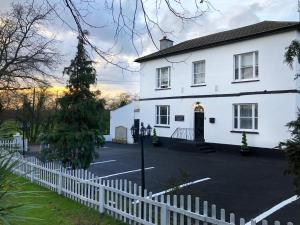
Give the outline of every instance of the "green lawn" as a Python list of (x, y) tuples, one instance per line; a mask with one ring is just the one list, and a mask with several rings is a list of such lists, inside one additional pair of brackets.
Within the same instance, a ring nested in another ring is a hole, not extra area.
[(125, 224), (119, 222), (108, 216), (101, 215), (96, 211), (80, 204), (74, 201), (59, 195), (51, 191), (36, 184), (31, 183), (25, 179), (14, 176), (11, 178), (16, 180), (21, 185), (16, 185), (15, 190), (21, 193), (9, 198), (9, 202), (19, 204), (24, 204), (31, 207), (29, 208), (26, 207), (18, 209), (18, 216), (31, 217), (35, 219), (29, 219), (13, 222), (13, 225), (33, 225), (37, 224), (42, 225), (120, 225)]

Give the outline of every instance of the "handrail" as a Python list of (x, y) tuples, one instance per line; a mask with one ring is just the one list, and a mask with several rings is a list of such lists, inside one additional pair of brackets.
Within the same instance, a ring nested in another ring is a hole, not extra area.
[(177, 139), (190, 140), (194, 140), (195, 137), (195, 133), (193, 128), (176, 128), (172, 135), (171, 134), (171, 138)]

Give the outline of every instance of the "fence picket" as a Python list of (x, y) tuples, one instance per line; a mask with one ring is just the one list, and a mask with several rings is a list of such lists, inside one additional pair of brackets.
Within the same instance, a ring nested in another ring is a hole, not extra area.
[[(206, 218), (208, 215), (208, 203), (209, 202), (205, 201), (203, 203), (203, 214)], [(207, 225), (207, 222), (204, 222), (203, 225)], [(221, 221), (222, 219), (222, 214), (221, 216)]]
[[(134, 214), (135, 219), (137, 216), (137, 204), (135, 200), (133, 200), (133, 205), (134, 209), (133, 207)], [(133, 192), (136, 197), (137, 194), (137, 184), (134, 184), (134, 188)], [(134, 225), (136, 224), (136, 222), (134, 219)]]
[[(200, 201), (199, 197), (196, 197), (195, 200), (195, 212), (196, 214), (200, 214)], [(195, 223), (195, 225), (199, 225), (199, 220), (196, 220)]]
[[(184, 210), (184, 196), (182, 195), (180, 195), (180, 209)], [(180, 214), (180, 225), (184, 225), (184, 215), (182, 214)]]
[(244, 218), (240, 218), (240, 225), (245, 225), (245, 219)]
[[(123, 206), (123, 210), (126, 214), (128, 211), (127, 202), (127, 198), (128, 197), (124, 196)], [(128, 193), (128, 186), (126, 178), (124, 181), (124, 186), (123, 191), (127, 193)], [(124, 215), (123, 220), (123, 222), (127, 223), (126, 222), (126, 218)]]
[[(173, 225), (177, 225), (177, 212), (173, 212)], [(177, 208), (178, 207), (177, 202), (177, 195), (174, 195), (173, 198), (173, 206), (175, 206)]]
[(234, 225), (235, 223), (235, 215), (232, 213), (230, 213), (230, 223)]
[[(190, 213), (191, 211), (191, 195), (188, 195), (187, 198), (187, 209)], [(189, 216), (187, 219), (187, 225), (191, 225), (191, 219)]]
[(221, 209), (221, 221), (225, 222), (226, 221), (225, 210), (223, 209)]

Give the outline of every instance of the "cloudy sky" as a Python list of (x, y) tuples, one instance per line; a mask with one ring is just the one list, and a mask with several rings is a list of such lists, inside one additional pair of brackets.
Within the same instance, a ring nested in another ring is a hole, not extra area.
[[(266, 20), (276, 20), (293, 21), (298, 20), (299, 16), (297, 9), (297, 0), (209, 0), (210, 8), (207, 10), (207, 4), (201, 6), (201, 10), (206, 12), (195, 21), (183, 23), (169, 11), (163, 1), (157, 5), (154, 3), (160, 1), (152, 0), (148, 1), (144, 0), (146, 10), (152, 19), (158, 21), (161, 31), (157, 26), (153, 26), (151, 31), (156, 44), (158, 45), (159, 39), (164, 35), (162, 31), (166, 31), (169, 38), (173, 40), (175, 44), (189, 39), (217, 32), (239, 27)], [(135, 30), (138, 33), (132, 42), (131, 34), (126, 28), (118, 27), (116, 21), (118, 21), (119, 9), (119, 3), (114, 6), (114, 18), (110, 9), (111, 0), (92, 0), (88, 1), (78, 0), (74, 0), (77, 6), (85, 17), (84, 19), (89, 23), (99, 28), (84, 27), (90, 31), (90, 39), (98, 48), (111, 54), (109, 58), (123, 67), (127, 67), (133, 71), (138, 71), (139, 65), (133, 62), (136, 57), (156, 51), (156, 47), (151, 40), (144, 25), (143, 14), (140, 6), (137, 11)], [(70, 59), (74, 56), (77, 42), (76, 37), (76, 32), (72, 30), (75, 26), (69, 12), (62, 3), (62, 0), (47, 0), (53, 5), (55, 5), (57, 16), (53, 15), (53, 19), (46, 25), (41, 27), (41, 33), (46, 36), (53, 37), (57, 40), (57, 47), (63, 55), (63, 59), (61, 64), (55, 72), (62, 80), (60, 84), (55, 83), (54, 86), (64, 86), (64, 80), (67, 78), (62, 76), (62, 71), (65, 66), (69, 65)], [(95, 66), (97, 70), (98, 83), (97, 87), (102, 91), (104, 95), (117, 95), (122, 92), (138, 93), (139, 81), (139, 76), (138, 72), (132, 72), (124, 70), (106, 63), (96, 53), (91, 53), (93, 60), (97, 62)], [(125, 20), (133, 17), (134, 7), (133, 0), (122, 0), (122, 8)], [(187, 1), (185, 0), (184, 5), (185, 11), (175, 5), (173, 6), (180, 11), (190, 15), (197, 13), (194, 0)], [(24, 2), (26, 1), (6, 0), (0, 0), (0, 10), (2, 13), (8, 10), (12, 2)], [(34, 0), (38, 4), (47, 4), (45, 0)], [(115, 1), (116, 4), (121, 0)], [(57, 18), (58, 14), (61, 19)]]

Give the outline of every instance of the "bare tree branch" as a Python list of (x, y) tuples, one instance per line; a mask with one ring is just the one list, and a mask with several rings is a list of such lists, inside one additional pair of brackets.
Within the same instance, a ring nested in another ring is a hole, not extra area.
[(34, 1), (30, 4), (23, 5), (21, 4), (12, 4), (12, 9), (9, 13), (1, 15), (0, 22), (0, 90), (5, 90), (18, 88), (27, 85), (36, 85), (38, 84), (47, 85), (50, 78), (57, 78), (51, 73), (56, 67), (60, 56), (54, 46), (55, 42), (54, 38), (47, 38), (40, 32), (39, 27), (42, 26), (52, 12), (52, 9), (40, 7), (35, 8)]

